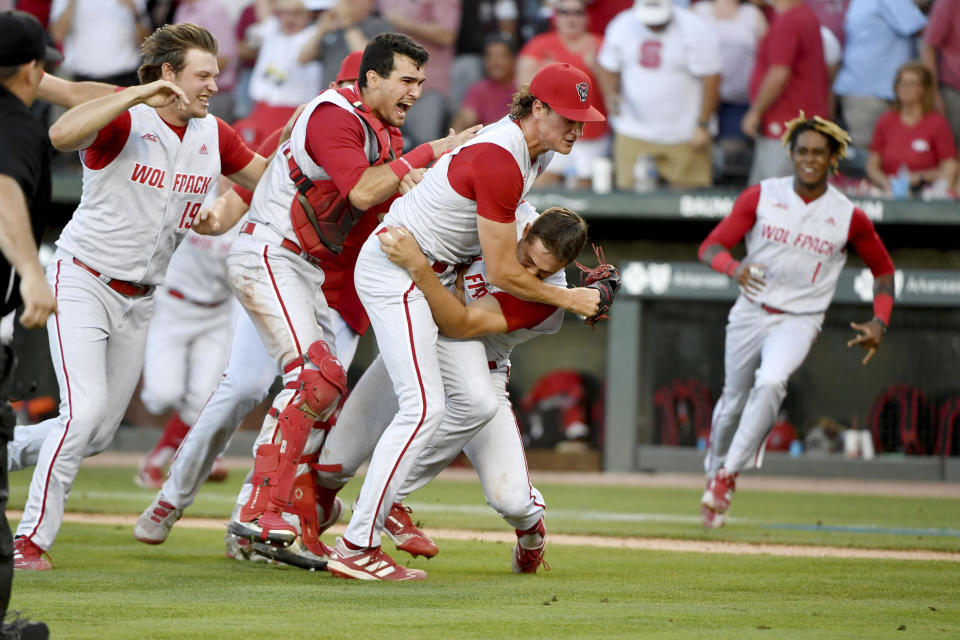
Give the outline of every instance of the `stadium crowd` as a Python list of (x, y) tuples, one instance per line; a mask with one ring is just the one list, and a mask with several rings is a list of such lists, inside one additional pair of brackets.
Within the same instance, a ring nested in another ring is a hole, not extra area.
[(135, 84), (140, 42), (159, 24), (190, 22), (209, 28), (219, 41), (219, 89), (210, 110), (234, 125), (253, 148), (334, 78), (343, 58), (377, 34), (396, 30), (424, 44), (431, 57), (425, 92), (410, 113), (403, 132), (408, 148), (475, 123), (490, 123), (506, 114), (511, 93), (549, 62), (566, 61), (585, 71), (599, 90), (598, 108), (610, 115), (609, 122), (589, 125), (577, 149), (542, 175), (537, 187), (608, 189), (611, 167), (615, 189), (643, 191), (666, 185), (680, 189), (750, 183), (789, 171), (789, 158), (779, 142), (784, 123), (800, 111), (837, 120), (851, 132), (854, 147), (833, 183), (851, 194), (895, 197), (956, 198), (959, 190), (956, 144), (960, 131), (960, 0), (385, 0), (5, 0), (0, 8), (16, 8), (36, 14), (66, 58), (56, 74), (123, 85)]

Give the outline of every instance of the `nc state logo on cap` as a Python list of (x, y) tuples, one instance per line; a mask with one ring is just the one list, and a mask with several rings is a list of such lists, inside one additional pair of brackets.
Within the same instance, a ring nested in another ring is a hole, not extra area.
[(585, 104), (588, 100), (588, 82), (581, 82), (576, 85), (576, 89), (578, 93), (580, 102)]

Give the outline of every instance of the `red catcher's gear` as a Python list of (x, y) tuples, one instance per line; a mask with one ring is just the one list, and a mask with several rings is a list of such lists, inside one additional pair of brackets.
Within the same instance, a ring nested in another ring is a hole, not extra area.
[[(301, 248), (319, 260), (326, 261), (333, 259), (342, 251), (344, 241), (349, 231), (364, 213), (355, 209), (348, 200), (342, 197), (332, 180), (312, 180), (303, 173), (290, 152), (289, 145), (282, 152), (287, 159), (290, 177), (298, 191), (291, 205), (291, 222)], [(353, 111), (363, 123), (368, 139), (376, 139), (380, 155), (370, 166), (377, 166), (393, 160), (402, 150), (402, 137), (398, 128), (387, 125), (373, 114), (351, 87), (335, 90), (353, 106)], [(398, 146), (394, 148), (391, 142), (396, 142)]]

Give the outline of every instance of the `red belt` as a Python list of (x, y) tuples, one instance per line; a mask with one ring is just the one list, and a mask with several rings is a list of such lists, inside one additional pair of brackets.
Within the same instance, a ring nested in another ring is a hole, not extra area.
[[(316, 267), (320, 268), (320, 260), (305, 251), (296, 243), (284, 237), (279, 246), (297, 255), (312, 265)], [(257, 224), (247, 221), (241, 229), (241, 233), (252, 235)]]
[(73, 263), (84, 269), (102, 281), (113, 290), (127, 297), (140, 297), (148, 295), (153, 291), (153, 285), (136, 284), (120, 280), (107, 277), (84, 263), (77, 258), (73, 258)]
[(225, 301), (213, 302), (202, 302), (193, 300), (184, 295), (183, 293), (175, 289), (169, 289), (168, 293), (172, 296), (190, 303), (196, 306), (208, 308), (212, 308), (220, 306)]
[(774, 314), (781, 314), (788, 313), (783, 310), (772, 307), (763, 303), (757, 303), (753, 300), (747, 296), (745, 296), (747, 300), (755, 304), (759, 304), (763, 310), (769, 313)]

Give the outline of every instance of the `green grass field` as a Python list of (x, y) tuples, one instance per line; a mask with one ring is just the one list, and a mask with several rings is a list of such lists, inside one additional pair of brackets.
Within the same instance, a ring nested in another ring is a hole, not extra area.
[[(427, 582), (402, 584), (360, 583), (290, 568), (236, 562), (223, 557), (223, 528), (197, 529), (177, 526), (167, 542), (154, 548), (134, 541), (131, 526), (66, 522), (52, 550), (53, 572), (17, 572), (11, 607), (50, 624), (54, 638), (343, 638), (347, 639), (516, 638), (960, 638), (960, 561), (874, 560), (667, 552), (550, 544), (547, 555), (552, 571), (518, 577), (509, 570), (510, 543), (440, 540), (441, 552), (435, 559), (408, 562), (429, 572)], [(739, 491), (736, 495), (729, 523), (723, 530), (704, 532), (699, 523), (699, 490), (537, 484), (548, 501), (548, 529), (550, 533), (736, 541), (741, 542), (960, 552), (960, 509), (956, 500)], [(407, 501), (423, 527), (502, 531), (509, 530), (486, 506), (476, 483), (436, 481)], [(131, 484), (132, 469), (82, 468), (68, 504), (70, 512), (138, 515), (154, 495)], [(225, 485), (206, 485), (187, 516), (227, 517), (241, 476), (236, 471)], [(11, 510), (24, 503), (29, 471), (11, 475)], [(360, 487), (355, 481), (341, 495), (350, 502)]]

